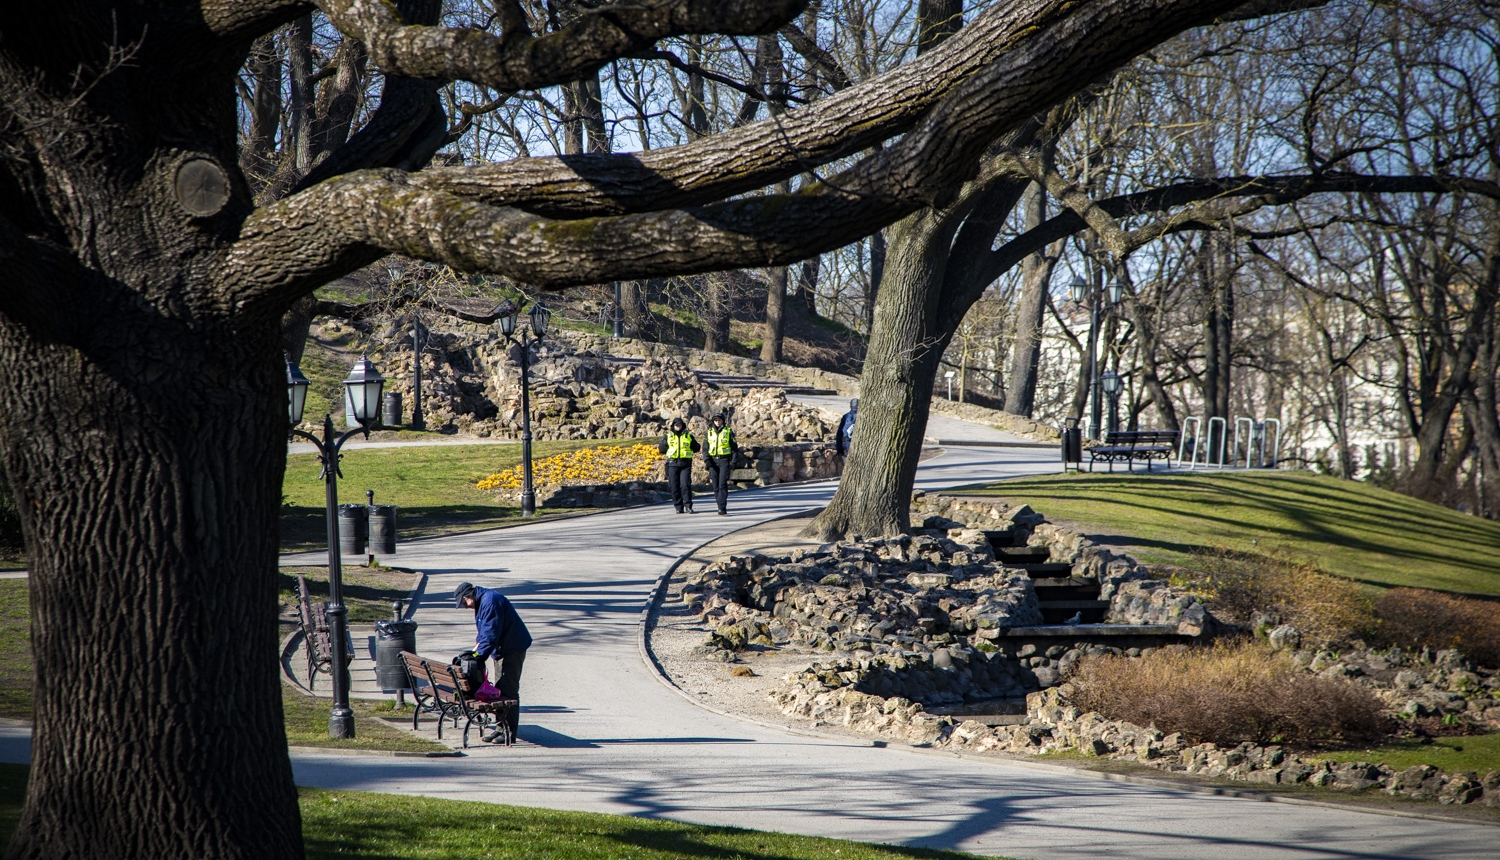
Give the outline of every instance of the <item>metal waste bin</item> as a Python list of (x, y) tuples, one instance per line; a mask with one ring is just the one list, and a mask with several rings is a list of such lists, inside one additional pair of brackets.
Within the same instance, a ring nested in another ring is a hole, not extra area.
[(1068, 471), (1068, 464), (1074, 464), (1075, 468), (1083, 466), (1083, 431), (1077, 426), (1063, 426), (1058, 432), (1062, 439), (1062, 470)]
[(340, 551), (343, 556), (365, 555), (365, 549), (368, 538), (368, 509), (365, 505), (345, 504), (339, 507), (338, 523)]
[(382, 425), (388, 428), (400, 426), (402, 418), (402, 396), (400, 392), (388, 392), (383, 396)]
[(369, 509), (369, 532), (368, 537), (369, 553), (377, 555), (390, 555), (396, 553), (396, 523), (397, 505), (371, 505)]
[(405, 665), (400, 655), (402, 651), (416, 653), (416, 636), (417, 622), (408, 620), (381, 620), (376, 622), (376, 679), (381, 689), (387, 692), (410, 689), (410, 684)]

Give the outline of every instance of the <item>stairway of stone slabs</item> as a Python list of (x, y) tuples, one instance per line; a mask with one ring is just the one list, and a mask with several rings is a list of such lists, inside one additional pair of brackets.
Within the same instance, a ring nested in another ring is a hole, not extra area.
[[(998, 560), (1007, 567), (1023, 569), (1032, 580), (1045, 624), (1036, 626), (1010, 628), (1001, 635), (1005, 646), (1015, 651), (1022, 660), (1057, 659), (1080, 646), (1116, 649), (1134, 656), (1144, 649), (1190, 640), (1173, 625), (1115, 624), (1106, 621), (1111, 602), (1100, 598), (1101, 584), (1096, 577), (1073, 575), (1073, 561), (1051, 562), (1048, 547), (1026, 545), (1029, 530), (1006, 529), (984, 532)], [(945, 706), (936, 704), (928, 708), (930, 713), (963, 717), (994, 725), (1025, 723), (1025, 699), (1018, 697)]]

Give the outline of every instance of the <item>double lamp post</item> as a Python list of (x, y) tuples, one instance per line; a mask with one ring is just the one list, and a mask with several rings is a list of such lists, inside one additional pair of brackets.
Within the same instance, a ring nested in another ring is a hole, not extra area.
[(1123, 381), (1113, 370), (1100, 375), (1098, 368), (1098, 339), (1103, 299), (1107, 293), (1110, 309), (1118, 306), (1124, 295), (1124, 284), (1118, 279), (1112, 279), (1104, 290), (1094, 288), (1081, 278), (1075, 278), (1069, 286), (1070, 299), (1079, 306), (1088, 298), (1091, 306), (1091, 321), (1088, 343), (1088, 357), (1090, 377), (1090, 437), (1096, 441), (1100, 439), (1101, 409), (1100, 389), (1110, 396), (1111, 404), (1109, 432), (1117, 429), (1117, 407), (1118, 397), (1123, 387)]
[(329, 599), (327, 610), (332, 646), (332, 669), (333, 705), (329, 723), (329, 736), (336, 739), (351, 739), (355, 737), (353, 714), (349, 704), (349, 677), (348, 656), (344, 646), (347, 636), (347, 611), (342, 598), (342, 573), (337, 518), (338, 509), (337, 482), (342, 445), (355, 434), (362, 433), (368, 438), (370, 429), (377, 421), (385, 380), (366, 356), (361, 356), (344, 382), (346, 412), (359, 426), (338, 435), (331, 417), (326, 414), (321, 438), (296, 428), (302, 421), (309, 382), (288, 355), (286, 363), (290, 435), (307, 439), (316, 447), (325, 483), (328, 553)]
[[(332, 647), (333, 704), (329, 724), (329, 736), (338, 740), (355, 738), (354, 716), (349, 704), (349, 677), (348, 656), (343, 644), (347, 638), (347, 609), (343, 601), (340, 545), (337, 527), (339, 462), (344, 443), (358, 433), (368, 437), (371, 427), (377, 424), (385, 380), (365, 355), (358, 360), (344, 382), (346, 413), (358, 426), (338, 435), (330, 414), (325, 414), (321, 438), (297, 428), (303, 418), (309, 381), (288, 355), (286, 365), (290, 436), (308, 439), (317, 450), (325, 486), (328, 551), (329, 600), (327, 609)], [(516, 336), (518, 309), (501, 305), (499, 325), (507, 340), (518, 345), (521, 351), (523, 428), (522, 435), (523, 489), (521, 498), (522, 516), (533, 516), (535, 507), (531, 453), (529, 390), (530, 351), (546, 334), (552, 313), (543, 305), (535, 302), (529, 312), (532, 336)]]
[(518, 338), (516, 330), (520, 309), (508, 300), (495, 310), (501, 331), (508, 341), (518, 346), (520, 351), (522, 432), (521, 436), (523, 480), (520, 500), (522, 517), (529, 517), (535, 514), (535, 499), (531, 449), (532, 435), (530, 425), (529, 390), (529, 376), (532, 348), (541, 342), (549, 326), (551, 311), (542, 303), (534, 303), (527, 314), (530, 320), (532, 336), (528, 338), (523, 331)]

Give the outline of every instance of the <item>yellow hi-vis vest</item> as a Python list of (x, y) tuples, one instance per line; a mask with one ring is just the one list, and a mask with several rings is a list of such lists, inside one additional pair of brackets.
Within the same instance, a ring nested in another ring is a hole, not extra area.
[(669, 431), (666, 436), (667, 442), (667, 459), (692, 459), (692, 436), (688, 433), (675, 434)]
[(707, 452), (710, 457), (726, 457), (731, 455), (731, 429), (727, 426), (720, 430), (710, 429), (707, 434)]

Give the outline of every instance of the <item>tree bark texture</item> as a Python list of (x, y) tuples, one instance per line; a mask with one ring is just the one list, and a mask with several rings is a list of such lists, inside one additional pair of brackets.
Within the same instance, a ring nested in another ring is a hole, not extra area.
[(877, 296), (870, 340), (861, 374), (860, 408), (840, 485), (833, 499), (803, 533), (826, 541), (856, 534), (868, 537), (897, 534), (910, 528), (909, 504), (937, 366), (952, 334), (936, 334), (938, 305), (946, 262), (946, 246), (938, 234), (952, 235), (952, 228), (942, 217), (920, 212), (891, 228), (890, 265), (884, 286)]
[[(1027, 256), (1023, 262), (1022, 289), (1017, 307), (1016, 328), (1005, 406), (1005, 412), (1030, 418), (1033, 411), (1040, 359), (1042, 327), (1048, 289), (1057, 256), (1039, 252)], [(1046, 198), (1041, 186), (1031, 183), (1023, 200), (1026, 231), (1038, 227), (1046, 220)]]
[[(32, 569), (32, 624), (38, 682), (31, 786), (8, 857), (301, 857), (300, 825), (281, 719), (276, 653), (276, 518), (284, 464), (286, 407), (278, 321), (291, 304), (330, 280), (396, 251), (472, 271), (510, 271), (543, 288), (797, 262), (939, 203), (992, 140), (1140, 51), (1235, 5), (1221, 0), (1025, 0), (994, 10), (881, 86), (850, 89), (777, 119), (666, 152), (526, 160), (515, 167), (419, 170), (447, 135), (435, 88), (459, 77), (503, 91), (563, 85), (671, 34), (764, 34), (787, 24), (803, 5), (795, 0), (680, 0), (616, 6), (539, 39), (510, 25), (500, 35), (414, 24), (437, 3), (328, 1), (318, 6), (387, 79), (379, 106), (365, 126), (321, 159), (293, 156), (308, 171), (285, 198), (262, 206), (240, 166), (234, 86), (252, 44), (309, 11), (296, 0), (256, 0), (111, 4), (67, 0), (15, 10), (0, 46), (0, 254), (8, 280), (0, 296), (0, 452), (21, 506)], [(918, 283), (940, 273), (915, 265), (878, 299), (877, 320), (890, 319), (867, 370), (870, 405), (856, 434), (852, 469), (890, 487), (878, 530), (903, 528), (906, 506), (889, 507), (915, 471), (914, 449), (893, 439), (921, 440), (933, 372), (947, 340), (932, 336), (941, 294)], [(902, 138), (840, 176), (840, 187), (803, 189), (789, 197), (729, 199), (901, 134)], [(300, 88), (295, 128), (317, 107)], [(924, 243), (904, 239), (895, 257), (927, 254)], [(550, 222), (513, 204), (570, 216)]]

